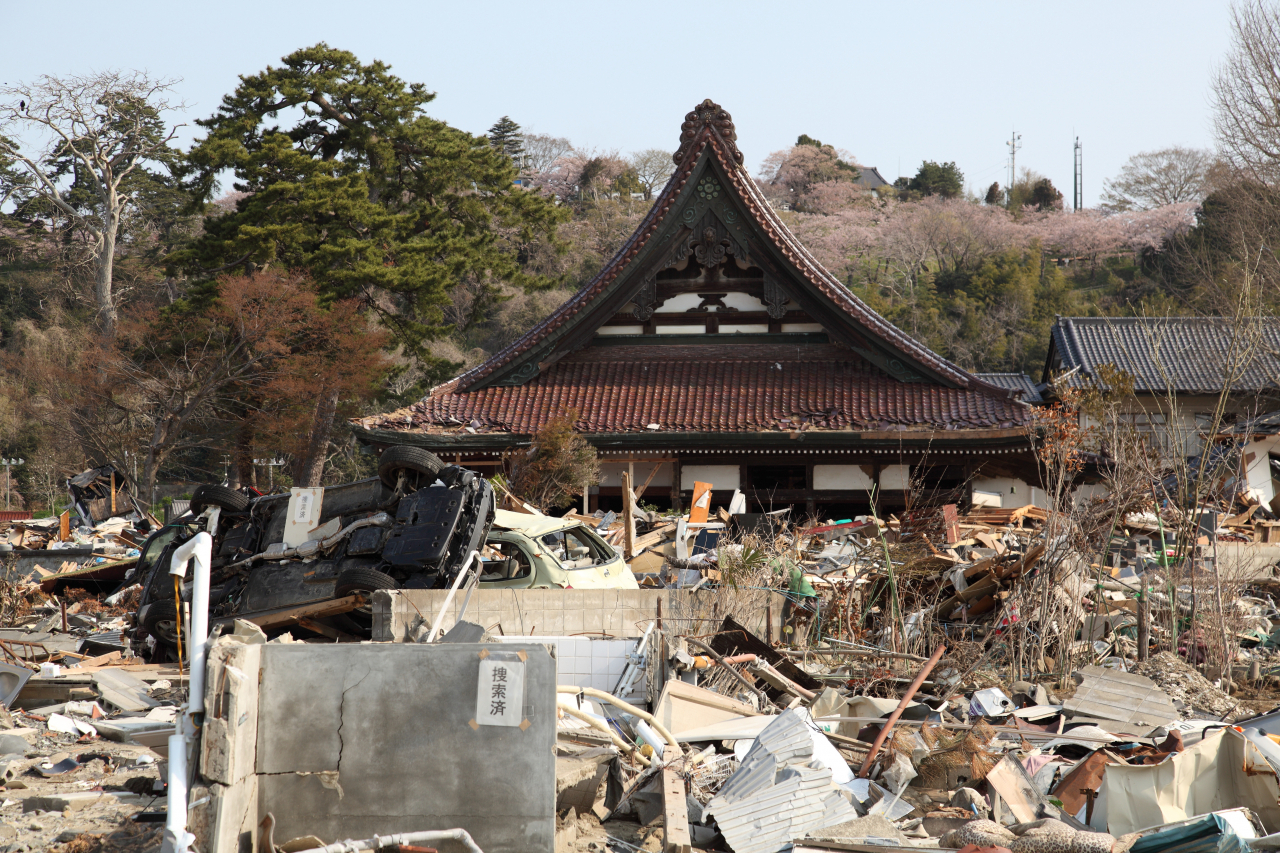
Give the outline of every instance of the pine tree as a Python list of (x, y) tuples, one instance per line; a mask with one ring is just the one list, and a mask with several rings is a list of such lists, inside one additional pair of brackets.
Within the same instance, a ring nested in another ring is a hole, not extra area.
[(988, 205), (997, 205), (1001, 203), (1003, 196), (1000, 186), (998, 182), (993, 182), (987, 190), (984, 201)]
[[(454, 366), (430, 356), (428, 342), (449, 331), (444, 312), (452, 289), (469, 277), (537, 289), (552, 284), (523, 267), (518, 245), (554, 240), (556, 227), (565, 217), (548, 198), (514, 188), (517, 168), (483, 137), (475, 137), (428, 116), (424, 107), (435, 97), (424, 85), (398, 79), (383, 62), (362, 63), (355, 55), (320, 44), (286, 56), (280, 65), (244, 78), (212, 117), (198, 122), (208, 133), (189, 153), (187, 183), (204, 199), (210, 198), (223, 171), (233, 171), (241, 197), (235, 211), (207, 219), (202, 235), (188, 249), (173, 256), (170, 264), (198, 280), (210, 270), (275, 267), (311, 274), (324, 300), (356, 298), (376, 315), (401, 344), (444, 378)], [(280, 127), (280, 119), (289, 107), (298, 108), (296, 124)], [(496, 240), (499, 230), (513, 236)]]
[(504, 154), (518, 167), (522, 167), (524, 154), (523, 145), (524, 141), (520, 126), (508, 116), (504, 116), (488, 130), (488, 138), (493, 147)]

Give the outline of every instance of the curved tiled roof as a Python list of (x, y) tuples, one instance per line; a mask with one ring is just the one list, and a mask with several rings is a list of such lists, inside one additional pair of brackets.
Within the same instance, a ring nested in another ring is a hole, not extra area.
[[(827, 272), (782, 223), (742, 165), (729, 113), (707, 100), (686, 116), (674, 173), (637, 229), (599, 274), (529, 332), (476, 367), (429, 392), (421, 402), (389, 414), (357, 421), (363, 428), (439, 432), (464, 429), (528, 434), (570, 407), (579, 411), (578, 429), (589, 432), (625, 432), (658, 429), (671, 432), (746, 432), (799, 427), (834, 430), (1011, 428), (1027, 423), (1027, 409), (1006, 389), (990, 384), (944, 359), (885, 320)], [(574, 323), (622, 275), (654, 239), (705, 155), (714, 160), (764, 239), (846, 320), (854, 336), (874, 343), (929, 379), (902, 383), (846, 348), (827, 345), (773, 352), (768, 345), (725, 347), (729, 339), (682, 348), (657, 338), (634, 346), (630, 358), (618, 358), (625, 346), (592, 347), (543, 366), (527, 383), (512, 386), (490, 382), (539, 349), (547, 340)]]
[(469, 388), (543, 342), (548, 336), (565, 325), (615, 281), (654, 236), (696, 168), (703, 151), (708, 150), (737, 191), (753, 219), (789, 261), (832, 302), (841, 308), (862, 330), (960, 387), (975, 387), (990, 393), (1003, 394), (1004, 390), (981, 382), (968, 372), (937, 355), (876, 313), (829, 273), (786, 228), (743, 167), (729, 114), (708, 100), (686, 116), (676, 170), (633, 235), (595, 278), (524, 336), (456, 379), (460, 388)]
[(1259, 317), (1237, 320), (1220, 317), (1059, 317), (1052, 329), (1052, 351), (1044, 380), (1050, 380), (1049, 371), (1079, 371), (1073, 380), (1097, 378), (1097, 368), (1109, 364), (1134, 376), (1135, 391), (1148, 393), (1219, 394), (1228, 376), (1236, 375), (1231, 391), (1252, 393), (1280, 389), (1280, 319)]
[(987, 383), (1019, 393), (1022, 400), (1029, 403), (1044, 403), (1043, 398), (1035, 382), (1027, 375), (1023, 373), (976, 373), (975, 376)]
[(447, 432), (470, 428), (481, 432), (534, 433), (550, 419), (571, 409), (577, 411), (576, 430), (593, 433), (694, 432), (753, 432), (775, 430), (1007, 429), (1028, 424), (1028, 408), (1015, 401), (933, 383), (902, 383), (855, 356), (831, 346), (806, 353), (773, 346), (710, 347), (703, 345), (671, 348), (661, 346), (589, 349), (563, 360), (522, 386), (491, 386), (470, 392), (459, 391), (455, 382), (441, 387), (423, 400), (390, 414), (361, 421), (362, 426), (390, 431)]

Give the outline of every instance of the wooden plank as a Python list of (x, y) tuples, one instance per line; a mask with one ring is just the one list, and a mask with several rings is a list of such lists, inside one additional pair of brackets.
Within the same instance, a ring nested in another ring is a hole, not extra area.
[(637, 490), (634, 493), (636, 500), (639, 500), (645, 492), (663, 463), (664, 462), (659, 461), (650, 472), (643, 485)]
[(324, 617), (348, 612), (367, 603), (365, 597), (359, 594), (355, 594), (343, 598), (269, 611), (251, 616), (234, 616), (213, 620), (212, 625), (231, 624), (237, 619), (243, 619), (264, 629), (268, 629), (295, 624), (302, 617)]
[(634, 496), (631, 490), (631, 480), (629, 472), (623, 471), (621, 475), (623, 506), (623, 521), (624, 525), (623, 554), (625, 560), (631, 560), (636, 552), (635, 542), (636, 538), (634, 510)]
[(674, 536), (676, 529), (676, 523), (670, 523), (654, 530), (646, 534), (635, 539), (634, 543), (634, 547), (637, 552), (642, 551), (665, 540)]
[(681, 749), (668, 743), (663, 754), (664, 766), (662, 772), (664, 835), (664, 853), (690, 853), (692, 846), (688, 820), (685, 781), (675, 767), (682, 757)]

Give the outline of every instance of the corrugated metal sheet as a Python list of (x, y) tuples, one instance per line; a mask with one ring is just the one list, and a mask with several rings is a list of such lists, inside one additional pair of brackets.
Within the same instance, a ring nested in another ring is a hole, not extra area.
[(802, 712), (793, 709), (781, 715), (760, 734), (738, 769), (706, 807), (735, 853), (777, 853), (791, 849), (793, 840), (802, 837), (811, 830), (855, 819), (858, 814), (831, 781), (830, 770), (814, 761), (810, 722)]

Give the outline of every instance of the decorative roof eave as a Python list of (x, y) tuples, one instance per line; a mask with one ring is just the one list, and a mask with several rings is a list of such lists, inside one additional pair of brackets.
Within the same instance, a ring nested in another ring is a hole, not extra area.
[[(742, 165), (743, 156), (736, 146), (736, 134), (729, 114), (708, 99), (688, 114), (681, 129), (681, 144), (674, 157), (678, 166), (639, 227), (596, 277), (528, 333), (476, 367), (431, 390), (430, 394), (475, 390), (498, 381), (505, 384), (525, 382), (540, 372), (539, 358), (548, 358), (558, 342), (581, 318), (580, 314), (648, 249), (670, 213), (683, 196), (705, 153), (736, 191), (758, 227), (764, 231), (770, 245), (762, 247), (777, 254), (820, 294), (843, 311), (879, 352), (863, 352), (899, 378), (919, 372), (944, 385), (968, 389), (1003, 399), (1013, 398), (1011, 391), (985, 382), (939, 356), (892, 325), (845, 288), (808, 251), (783, 224)], [(911, 366), (904, 366), (896, 356), (904, 356)]]
[[(884, 430), (854, 432), (813, 430), (799, 431), (761, 431), (737, 433), (674, 432), (584, 433), (581, 437), (599, 449), (641, 449), (659, 447), (706, 452), (724, 452), (755, 449), (802, 453), (813, 451), (844, 451), (864, 453), (886, 453), (904, 449), (914, 449), (942, 453), (977, 453), (984, 449), (1002, 448), (1031, 451), (1031, 442), (1026, 428), (1007, 428)], [(440, 452), (471, 452), (509, 449), (531, 445), (532, 436), (502, 432), (482, 434), (456, 433), (451, 434), (372, 429), (355, 425), (353, 429), (359, 441), (371, 445), (414, 445)]]

